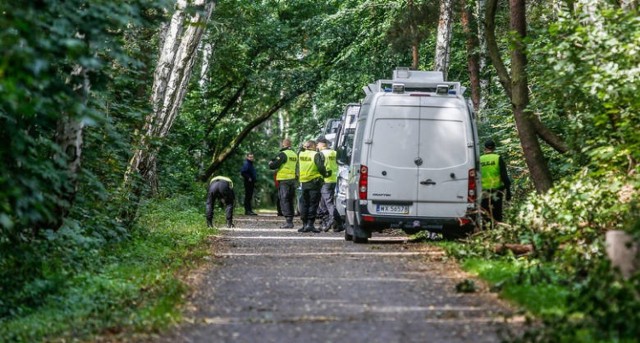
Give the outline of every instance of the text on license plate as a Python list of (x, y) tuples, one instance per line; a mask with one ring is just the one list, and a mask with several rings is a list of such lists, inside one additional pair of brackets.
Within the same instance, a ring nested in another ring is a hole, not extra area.
[(377, 205), (376, 210), (377, 213), (394, 214), (408, 214), (409, 212), (409, 206), (399, 205)]

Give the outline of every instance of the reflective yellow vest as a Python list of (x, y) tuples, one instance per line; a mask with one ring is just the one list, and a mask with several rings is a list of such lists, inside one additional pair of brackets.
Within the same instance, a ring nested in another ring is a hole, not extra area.
[(218, 180), (228, 181), (226, 182), (228, 182), (231, 189), (233, 189), (233, 183), (231, 179), (227, 177), (223, 176), (217, 176), (213, 178), (212, 178), (210, 182), (210, 184)]
[(324, 178), (324, 183), (336, 183), (338, 174), (338, 166), (336, 158), (337, 156), (337, 151), (330, 149), (325, 149), (321, 151), (325, 158), (325, 167), (327, 171), (331, 171), (331, 176)]
[(300, 182), (308, 182), (322, 177), (317, 167), (314, 162), (315, 156), (317, 153), (316, 151), (306, 150), (299, 153), (299, 178)]
[(500, 156), (497, 154), (485, 154), (480, 157), (482, 188), (486, 190), (491, 190), (498, 189), (504, 187), (504, 184), (501, 179), (499, 162)]
[(297, 178), (295, 173), (298, 157), (293, 150), (289, 150), (291, 149), (287, 149), (282, 151), (287, 157), (287, 161), (280, 166), (277, 172), (276, 179), (277, 181), (284, 180), (289, 180)]

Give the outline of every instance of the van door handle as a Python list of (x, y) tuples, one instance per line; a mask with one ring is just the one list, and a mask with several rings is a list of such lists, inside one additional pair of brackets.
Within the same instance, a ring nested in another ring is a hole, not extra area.
[(420, 184), (425, 185), (436, 185), (436, 182), (431, 180), (432, 179), (428, 179), (424, 181), (420, 181)]

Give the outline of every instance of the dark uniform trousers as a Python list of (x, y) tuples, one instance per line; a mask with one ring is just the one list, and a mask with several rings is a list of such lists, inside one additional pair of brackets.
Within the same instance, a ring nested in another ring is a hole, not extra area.
[(339, 222), (340, 218), (339, 214), (335, 206), (335, 191), (336, 183), (324, 183), (321, 189), (321, 199), (318, 210), (318, 217), (322, 219), (324, 226), (331, 226), (335, 222)]
[(505, 191), (502, 189), (495, 189), (493, 190), (483, 190), (483, 195), (481, 201), (481, 206), (485, 213), (485, 222), (489, 221), (489, 222), (493, 223), (493, 221), (499, 222), (503, 222), (503, 200), (505, 196)]
[(302, 195), (300, 200), (300, 204), (301, 218), (304, 224), (308, 221), (315, 222), (316, 215), (321, 197), (321, 188), (323, 184), (323, 178), (319, 178), (309, 182), (305, 182), (301, 183)]
[(296, 182), (295, 178), (290, 180), (279, 180), (278, 191), (279, 194), (280, 208), (284, 217), (294, 217), (294, 206), (296, 187)]
[(228, 182), (223, 180), (217, 180), (210, 184), (209, 186), (206, 204), (206, 218), (208, 223), (212, 223), (213, 217), (213, 209), (216, 201), (218, 198), (225, 207), (225, 214), (227, 222), (233, 221), (233, 214), (235, 198), (235, 195)]
[(247, 214), (253, 212), (253, 198), (255, 186), (255, 180), (249, 181), (246, 179), (244, 179), (245, 194), (244, 201), (244, 206), (245, 214)]

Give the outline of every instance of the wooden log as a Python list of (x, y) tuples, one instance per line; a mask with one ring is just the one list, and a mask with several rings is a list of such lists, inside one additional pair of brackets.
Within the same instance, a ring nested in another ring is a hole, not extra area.
[(530, 244), (496, 244), (494, 247), (494, 252), (500, 254), (510, 251), (514, 253), (516, 255), (522, 255), (527, 254), (533, 251), (533, 246)]

